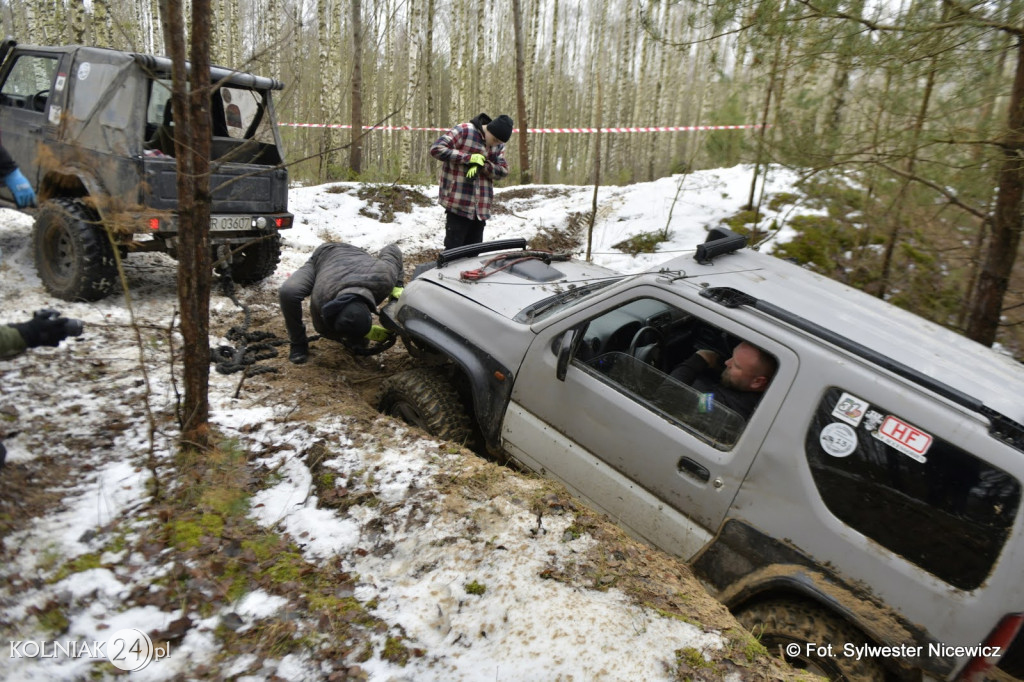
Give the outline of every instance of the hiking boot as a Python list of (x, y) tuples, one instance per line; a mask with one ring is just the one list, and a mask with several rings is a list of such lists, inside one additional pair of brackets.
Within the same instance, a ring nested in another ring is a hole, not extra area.
[(308, 359), (309, 348), (307, 343), (297, 344), (293, 342), (290, 346), (289, 361), (295, 364), (304, 364)]

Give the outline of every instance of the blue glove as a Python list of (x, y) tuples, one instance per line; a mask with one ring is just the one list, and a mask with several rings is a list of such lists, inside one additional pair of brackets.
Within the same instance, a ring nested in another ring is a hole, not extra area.
[(29, 182), (18, 168), (4, 178), (5, 183), (12, 193), (18, 207), (21, 208), (31, 205), (35, 205), (36, 200), (36, 196)]

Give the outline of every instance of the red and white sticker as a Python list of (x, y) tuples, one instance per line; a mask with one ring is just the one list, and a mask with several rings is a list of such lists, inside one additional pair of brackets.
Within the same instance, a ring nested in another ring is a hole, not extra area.
[(925, 455), (933, 443), (933, 436), (893, 416), (889, 415), (884, 420), (877, 431), (873, 432), (874, 437), (902, 453), (921, 463), (925, 463), (927, 459)]

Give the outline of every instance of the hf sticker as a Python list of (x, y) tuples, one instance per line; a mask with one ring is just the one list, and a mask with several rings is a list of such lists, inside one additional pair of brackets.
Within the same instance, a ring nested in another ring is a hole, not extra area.
[(927, 463), (926, 455), (933, 441), (933, 436), (891, 415), (887, 415), (878, 430), (871, 435), (902, 453), (921, 463)]

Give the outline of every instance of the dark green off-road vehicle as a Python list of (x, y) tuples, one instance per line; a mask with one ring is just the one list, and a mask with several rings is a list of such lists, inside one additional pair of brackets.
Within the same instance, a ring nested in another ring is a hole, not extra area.
[[(178, 229), (177, 173), (170, 102), (171, 64), (170, 58), (85, 46), (48, 47), (20, 45), (8, 38), (0, 46), (0, 130), (3, 144), (36, 190), (38, 203), (33, 241), (37, 270), (45, 288), (65, 300), (99, 300), (113, 291), (118, 280), (115, 252), (160, 251), (176, 256)], [(216, 87), (211, 98), (213, 132), (211, 186), (212, 195), (210, 245), (218, 258), (230, 258), (233, 278), (243, 284), (261, 280), (274, 272), (280, 257), (280, 229), (291, 227), (293, 217), (287, 210), (288, 180), (271, 94), (284, 86), (279, 81), (214, 66), (209, 77)], [(1, 189), (0, 204), (12, 205), (7, 189)]]

